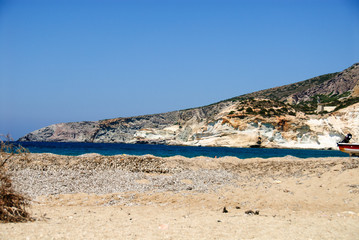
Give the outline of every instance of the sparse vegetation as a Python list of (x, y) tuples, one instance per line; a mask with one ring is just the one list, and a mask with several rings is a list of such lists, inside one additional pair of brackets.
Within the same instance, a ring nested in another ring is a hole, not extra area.
[(330, 73), (299, 82), (279, 87), (263, 90), (233, 98), (224, 101), (242, 101), (248, 99), (252, 99), (256, 98), (261, 99), (266, 99), (277, 100), (284, 99), (295, 93), (304, 91), (312, 87), (317, 86), (333, 78), (339, 74), (337, 73)]
[[(334, 111), (347, 107), (358, 102), (359, 102), (359, 98), (350, 98), (350, 92), (348, 92), (341, 94), (337, 95), (333, 94), (327, 95), (316, 95), (312, 97), (310, 101), (302, 102), (296, 105), (293, 105), (294, 108), (307, 114), (317, 114), (316, 109), (317, 111), (318, 103), (324, 104), (326, 106), (336, 106), (335, 110)], [(322, 112), (321, 114), (325, 113), (326, 112)]]
[(266, 109), (264, 109), (262, 108), (259, 112), (260, 115), (262, 116), (266, 116), (267, 114), (267, 113)]
[(20, 146), (16, 146), (12, 143), (9, 135), (0, 137), (1, 142), (0, 155), (0, 222), (25, 222), (34, 220), (27, 211), (26, 209), (30, 204), (30, 200), (29, 198), (18, 193), (13, 189), (12, 182), (10, 176), (7, 171), (6, 167), (6, 163), (10, 161), (12, 157), (16, 154), (21, 154), (25, 158), (28, 151), (24, 148)]
[(252, 108), (250, 107), (249, 106), (246, 110), (246, 112), (250, 114), (254, 112)]
[(343, 101), (338, 105), (337, 106), (335, 110), (336, 111), (343, 108), (347, 107), (351, 105), (359, 102), (359, 97), (355, 97), (357, 98), (350, 98), (346, 99)]
[(317, 105), (316, 104), (314, 105), (310, 103), (306, 102), (302, 102), (296, 105), (293, 105), (294, 108), (298, 111), (305, 112), (303, 113), (310, 114), (315, 114), (317, 109)]
[(285, 115), (290, 113), (291, 115), (295, 115), (295, 111), (291, 106), (287, 104), (277, 100), (267, 99), (260, 99), (248, 98), (250, 99), (241, 100), (237, 105), (237, 111), (232, 111), (227, 115), (236, 115), (230, 117), (234, 117), (239, 118), (239, 116), (245, 116), (245, 114), (250, 115), (259, 115), (266, 118), (269, 117)]

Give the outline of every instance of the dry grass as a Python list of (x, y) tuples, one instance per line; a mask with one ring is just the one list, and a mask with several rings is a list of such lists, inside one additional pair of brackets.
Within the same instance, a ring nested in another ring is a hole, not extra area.
[(13, 190), (11, 180), (9, 176), (5, 170), (3, 166), (0, 170), (0, 222), (25, 222), (33, 220), (30, 216), (26, 209), (30, 204), (30, 199), (18, 193)]
[(0, 159), (0, 218), (0, 222), (25, 222), (34, 220), (27, 211), (26, 209), (30, 204), (30, 200), (29, 198), (18, 193), (13, 189), (12, 182), (7, 170), (6, 165), (11, 160), (14, 155), (20, 155), (25, 158), (27, 150), (20, 147), (15, 146), (11, 143), (11, 139), (7, 134), (5, 142), (1, 138)]

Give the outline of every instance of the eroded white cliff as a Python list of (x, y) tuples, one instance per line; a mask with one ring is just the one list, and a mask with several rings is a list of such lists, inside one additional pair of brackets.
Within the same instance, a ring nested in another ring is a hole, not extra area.
[(258, 116), (254, 116), (243, 119), (226, 117), (230, 109), (225, 109), (217, 115), (215, 120), (210, 122), (200, 121), (190, 121), (183, 126), (173, 125), (160, 130), (153, 128), (139, 129), (135, 134), (132, 143), (138, 140), (152, 142), (161, 142), (170, 144), (205, 146), (249, 147), (254, 146), (282, 148), (301, 148), (324, 149), (336, 148), (336, 143), (340, 141), (346, 133), (352, 133), (354, 137), (352, 141), (359, 142), (359, 102), (345, 109), (340, 110), (334, 113), (328, 114), (321, 116), (313, 115), (307, 116), (299, 113), (295, 116), (288, 115), (280, 117), (265, 118)]

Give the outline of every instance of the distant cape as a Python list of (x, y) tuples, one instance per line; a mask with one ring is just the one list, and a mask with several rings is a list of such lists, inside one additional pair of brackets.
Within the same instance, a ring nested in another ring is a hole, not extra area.
[(254, 147), (299, 148), (329, 149), (336, 148), (336, 143), (342, 139), (349, 131), (354, 136), (353, 141), (359, 141), (359, 87), (359, 62), (341, 72), (327, 74), (296, 83), (243, 95), (206, 106), (196, 108), (165, 113), (123, 118), (118, 118), (96, 121), (91, 121), (54, 124), (29, 133), (19, 139), (19, 141), (71, 142), (139, 143), (178, 145), (205, 146)]

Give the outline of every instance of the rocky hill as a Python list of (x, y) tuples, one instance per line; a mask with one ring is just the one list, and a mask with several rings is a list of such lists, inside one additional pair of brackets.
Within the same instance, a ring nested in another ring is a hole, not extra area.
[(314, 98), (319, 95), (340, 95), (350, 93), (358, 83), (359, 75), (359, 63), (357, 63), (348, 68), (341, 72), (327, 74), (316, 77), (303, 81), (279, 87), (264, 90), (244, 95), (230, 99), (232, 100), (255, 97), (253, 98), (264, 98), (275, 99), (281, 101), (286, 101), (292, 103), (290, 104), (301, 102), (310, 101)]
[[(166, 144), (175, 145), (213, 146), (250, 147), (306, 148), (315, 148), (320, 149), (336, 147), (336, 143), (349, 132), (353, 133), (354, 140), (359, 141), (359, 65), (358, 63), (341, 72), (323, 75), (297, 83), (244, 95), (203, 107), (166, 113), (124, 118), (119, 118), (90, 122), (60, 123), (43, 128), (30, 133), (19, 139), (19, 141), (50, 141), (83, 142), (106, 142)], [(319, 104), (332, 106), (332, 112), (316, 112)]]

